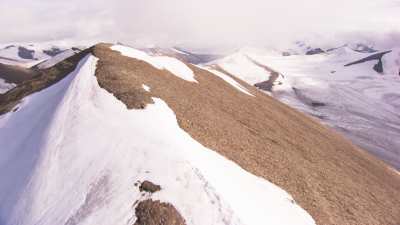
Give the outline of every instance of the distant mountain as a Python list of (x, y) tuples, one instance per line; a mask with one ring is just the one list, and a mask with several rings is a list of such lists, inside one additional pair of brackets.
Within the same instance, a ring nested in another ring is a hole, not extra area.
[(30, 79), (37, 75), (39, 70), (43, 70), (51, 67), (69, 57), (81, 51), (80, 49), (76, 48), (63, 49), (54, 46), (40, 45), (35, 45), (31, 44), (26, 46), (20, 45), (9, 45), (0, 49), (0, 94), (7, 92), (18, 84)]
[(195, 64), (204, 64), (222, 57), (221, 55), (213, 54), (208, 54), (196, 53), (188, 51), (178, 47), (166, 48), (160, 48), (154, 47), (156, 48), (151, 48), (141, 49), (144, 51), (150, 54), (155, 55), (160, 55), (171, 56), (179, 59), (185, 62)]
[[(135, 224), (198, 225), (211, 224), (232, 225), (297, 224), (347, 224), (351, 225), (368, 224), (396, 225), (400, 215), (399, 206), (400, 178), (396, 172), (377, 159), (362, 151), (330, 129), (270, 97), (253, 86), (228, 73), (231, 69), (224, 64), (209, 66), (186, 63), (168, 55), (150, 53), (122, 45), (99, 44), (63, 60), (51, 67), (39, 70), (37, 75), (0, 96), (0, 142), (2, 146), (0, 161), (0, 224), (36, 224)], [(229, 58), (230, 63), (244, 62), (266, 75), (274, 73), (273, 68), (257, 66), (264, 61), (251, 55), (239, 55)]]
[(3, 64), (19, 66), (28, 68), (47, 60), (57, 55), (66, 51), (72, 51), (77, 52), (78, 48), (71, 48), (59, 47), (49, 44), (14, 44), (12, 45), (7, 45), (1, 48), (0, 49), (0, 63)]
[[(321, 121), (333, 127), (357, 144), (400, 170), (400, 122), (400, 51), (396, 49), (378, 52), (355, 50), (348, 45), (328, 49), (324, 54), (308, 55), (286, 55), (274, 54), (258, 49), (241, 51), (209, 64), (216, 65), (228, 73), (238, 77), (263, 90), (268, 94), (291, 106), (317, 118)], [(306, 46), (298, 43), (300, 48)]]

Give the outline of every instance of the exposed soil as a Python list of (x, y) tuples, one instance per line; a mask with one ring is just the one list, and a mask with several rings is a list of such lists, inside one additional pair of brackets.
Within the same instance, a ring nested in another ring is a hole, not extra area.
[(274, 82), (279, 78), (280, 74), (280, 73), (267, 66), (262, 64), (251, 58), (247, 56), (248, 59), (256, 65), (262, 68), (271, 74), (268, 80), (258, 83), (254, 84), (254, 86), (262, 90), (271, 92), (274, 85)]
[(34, 70), (17, 66), (1, 64), (0, 62), (0, 78), (4, 79), (6, 82), (11, 83), (19, 84), (23, 82), (24, 81), (31, 79), (36, 75), (38, 74), (38, 72)]
[[(99, 85), (107, 90), (111, 93), (118, 99), (126, 104), (129, 109), (135, 108), (138, 109), (142, 109), (148, 104), (153, 102), (150, 93), (142, 88), (142, 84), (146, 84), (139, 79), (137, 74), (135, 74), (133, 70), (140, 70), (140, 67), (149, 67), (145, 64), (132, 65), (132, 69), (131, 68), (119, 69), (120, 65), (118, 64), (121, 63), (123, 64), (131, 62), (130, 58), (126, 57), (120, 58), (118, 54), (108, 58), (103, 57), (101, 61), (100, 59), (97, 65), (96, 75), (98, 79)], [(96, 56), (103, 55), (107, 55), (111, 50), (110, 45), (104, 44), (99, 45), (99, 47), (94, 48), (94, 53)], [(116, 63), (116, 60), (120, 63)]]
[(159, 185), (157, 185), (151, 182), (146, 180), (147, 181), (143, 181), (139, 187), (139, 190), (142, 192), (154, 193), (161, 190), (161, 186)]
[[(353, 145), (339, 134), (291, 108), (273, 99), (249, 85), (237, 79), (239, 83), (248, 89), (255, 97), (244, 94), (211, 73), (194, 66), (188, 65), (194, 72), (197, 83), (185, 81), (165, 70), (159, 70), (142, 61), (123, 56), (118, 52), (110, 50), (109, 45), (101, 44), (93, 48), (93, 54), (100, 59), (96, 74), (99, 84), (126, 104), (128, 108), (142, 108), (151, 103), (151, 96), (163, 99), (176, 114), (180, 127), (202, 144), (232, 160), (251, 173), (264, 178), (280, 186), (292, 194), (296, 201), (311, 214), (318, 224), (323, 225), (343, 224), (350, 225), (398, 225), (400, 220), (400, 177), (384, 163)], [(151, 87), (151, 93), (142, 90), (142, 83)]]
[(271, 73), (270, 78), (266, 81), (261, 82), (254, 84), (254, 86), (262, 90), (271, 92), (274, 85), (275, 80), (279, 77), (279, 74), (277, 73)]
[(174, 206), (168, 203), (161, 203), (160, 201), (146, 200), (139, 203), (135, 209), (135, 214), (137, 219), (134, 225), (186, 225), (184, 218), (180, 214), (175, 208)]

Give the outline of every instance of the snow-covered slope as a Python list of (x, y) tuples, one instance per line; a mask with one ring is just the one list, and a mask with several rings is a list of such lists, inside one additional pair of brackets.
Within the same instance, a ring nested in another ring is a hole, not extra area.
[[(50, 66), (52, 65), (54, 60), (63, 60), (62, 55), (65, 58), (77, 52), (79, 49), (72, 49), (68, 47), (63, 46), (63, 47), (56, 46), (52, 44), (48, 43), (38, 43), (36, 44), (13, 44), (0, 46), (0, 63), (5, 64), (24, 67), (29, 68), (40, 63)], [(45, 63), (48, 59), (51, 62)], [(61, 52), (61, 56), (58, 56)]]
[(38, 49), (33, 45), (24, 46), (20, 45), (11, 45), (7, 46), (3, 47), (5, 48), (0, 49), (0, 63), (12, 65), (14, 65), (26, 67), (30, 67), (40, 62), (49, 58), (50, 56), (46, 54), (40, 49)]
[[(250, 225), (263, 224), (314, 224), (313, 219), (293, 201), (292, 197), (283, 190), (264, 179), (255, 176), (247, 172), (234, 163), (198, 143), (179, 127), (174, 113), (162, 99), (154, 98), (154, 104), (150, 104), (143, 110), (128, 110), (125, 105), (108, 92), (100, 87), (94, 75), (97, 61), (94, 56), (89, 55), (82, 59), (75, 71), (59, 82), (48, 88), (24, 98), (14, 111), (0, 116), (0, 140), (2, 147), (0, 162), (0, 224), (14, 225), (79, 224), (133, 224), (135, 220), (134, 209), (137, 202), (150, 198), (173, 204), (185, 219), (187, 224), (246, 224)], [(142, 194), (134, 184), (138, 180), (148, 180), (162, 186), (162, 190), (153, 194)]]
[(80, 52), (80, 50), (73, 48), (75, 49), (68, 49), (61, 52), (52, 57), (51, 57), (44, 61), (34, 66), (39, 69), (44, 69), (49, 68), (62, 61), (71, 56)]
[(400, 75), (400, 54), (398, 48), (384, 55), (382, 59), (384, 72), (380, 74), (373, 69), (379, 60), (370, 61), (346, 67), (343, 65), (365, 58), (373, 53), (355, 50), (346, 45), (332, 49), (323, 54), (282, 56), (281, 54), (272, 54), (267, 51), (253, 50), (249, 48), (212, 63), (218, 65), (223, 69), (253, 85), (271, 79), (271, 71), (264, 69), (267, 67), (282, 75), (274, 83), (271, 94), (278, 99), (287, 104), (316, 117), (340, 131), (357, 144), (399, 169), (400, 165)]
[(134, 58), (140, 60), (142, 60), (150, 64), (154, 67), (160, 69), (164, 69), (169, 71), (179, 77), (185, 80), (193, 82), (198, 82), (194, 78), (194, 74), (192, 70), (179, 60), (175, 58), (166, 56), (152, 56), (142, 51), (133, 48), (127, 47), (120, 45), (115, 45), (110, 49), (117, 51), (119, 51), (122, 55)]

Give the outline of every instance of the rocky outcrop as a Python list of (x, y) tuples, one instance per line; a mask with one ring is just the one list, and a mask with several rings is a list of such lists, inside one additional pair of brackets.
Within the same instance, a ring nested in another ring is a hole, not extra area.
[(20, 47), (22, 46), (18, 47), (18, 55), (20, 58), (27, 59), (35, 59), (34, 56), (34, 52), (36, 51), (28, 49), (24, 47)]
[(185, 225), (186, 223), (184, 219), (180, 214), (175, 208), (174, 206), (168, 203), (161, 203), (160, 201), (146, 200), (139, 203), (135, 209), (135, 214), (137, 219), (134, 225)]
[(315, 49), (311, 49), (306, 52), (306, 55), (312, 55), (324, 53), (326, 52), (320, 48), (313, 48)]
[(385, 72), (384, 71), (382, 60), (382, 58), (384, 55), (389, 53), (393, 51), (391, 50), (387, 51), (386, 51), (374, 54), (364, 58), (356, 61), (354, 62), (349, 63), (343, 66), (345, 66), (345, 67), (354, 65), (370, 61), (376, 60), (378, 61), (377, 64), (375, 64), (373, 68), (376, 72), (381, 73)]
[(52, 48), (47, 50), (43, 50), (43, 54), (44, 53), (47, 55), (52, 56), (52, 57), (57, 55), (63, 52), (64, 51), (57, 47), (52, 47)]
[(139, 189), (142, 192), (154, 193), (161, 190), (161, 186), (153, 183), (152, 182), (145, 180), (147, 181), (144, 181), (140, 184)]

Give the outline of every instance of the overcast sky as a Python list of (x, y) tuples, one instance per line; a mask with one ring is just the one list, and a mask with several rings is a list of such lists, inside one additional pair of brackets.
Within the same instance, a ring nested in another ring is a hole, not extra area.
[(318, 40), (336, 40), (358, 36), (368, 39), (370, 38), (389, 39), (395, 42), (400, 40), (400, 0), (218, 0), (122, 0), (118, 1), (104, 0), (0, 0), (0, 25), (2, 29), (0, 36), (0, 43), (48, 41), (63, 39), (120, 41), (132, 43), (137, 43), (165, 45), (188, 45), (200, 47), (252, 45), (276, 45), (292, 41), (305, 39)]

